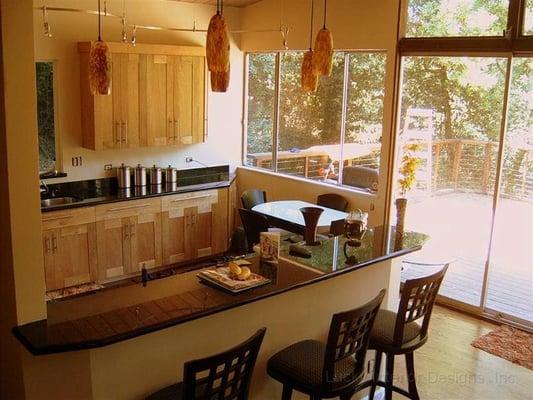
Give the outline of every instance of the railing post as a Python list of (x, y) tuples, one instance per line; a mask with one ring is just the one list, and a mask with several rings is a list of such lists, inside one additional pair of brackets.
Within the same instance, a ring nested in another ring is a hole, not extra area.
[(309, 159), (308, 155), (305, 156), (304, 165), (304, 177), (307, 178), (308, 178), (309, 172)]
[(439, 169), (440, 165), (440, 156), (442, 145), (441, 141), (432, 144), (436, 145), (435, 146), (435, 155), (434, 159), (433, 168), (434, 171), (430, 171), (428, 172), (432, 174), (433, 179), (431, 191), (433, 190), (437, 191)]
[(488, 189), (487, 191), (490, 175), (491, 164), (492, 156), (492, 149), (493, 143), (488, 141), (485, 145), (485, 151), (484, 162), (481, 185), (482, 185), (481, 189), (484, 194), (488, 194)]
[(461, 140), (457, 140), (455, 147), (455, 151), (453, 164), (452, 173), (452, 177), (454, 189), (457, 189), (458, 179), (459, 173), (459, 169), (462, 156), (462, 148), (463, 144)]

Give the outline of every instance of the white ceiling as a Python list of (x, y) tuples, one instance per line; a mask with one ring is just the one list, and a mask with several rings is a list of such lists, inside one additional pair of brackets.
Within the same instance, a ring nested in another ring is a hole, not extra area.
[[(258, 2), (262, 0), (224, 0), (224, 6), (239, 7), (244, 7)], [(217, 1), (218, 0), (172, 0), (175, 1), (179, 1), (192, 3), (216, 5)]]

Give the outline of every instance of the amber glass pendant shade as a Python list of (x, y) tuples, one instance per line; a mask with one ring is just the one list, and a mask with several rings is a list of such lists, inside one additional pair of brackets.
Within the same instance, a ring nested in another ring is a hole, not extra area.
[(332, 71), (333, 53), (333, 38), (331, 33), (328, 29), (324, 27), (318, 33), (315, 42), (314, 52), (313, 59), (313, 66), (315, 74), (325, 76), (330, 76)]
[(109, 95), (111, 91), (111, 70), (110, 55), (108, 47), (106, 43), (102, 41), (97, 41), (92, 43), (89, 56), (89, 76), (90, 88), (93, 95)]
[(211, 88), (213, 92), (226, 92), (229, 86), (230, 78), (230, 70), (226, 71), (228, 72), (210, 72), (211, 84)]
[(206, 43), (206, 55), (208, 68), (210, 72), (214, 72), (221, 73), (229, 71), (230, 61), (230, 46), (226, 22), (224, 16), (218, 13), (211, 18), (208, 29)]
[(317, 90), (318, 82), (318, 76), (314, 73), (313, 62), (314, 53), (311, 49), (304, 54), (301, 71), (301, 85), (303, 90), (309, 92), (314, 92)]

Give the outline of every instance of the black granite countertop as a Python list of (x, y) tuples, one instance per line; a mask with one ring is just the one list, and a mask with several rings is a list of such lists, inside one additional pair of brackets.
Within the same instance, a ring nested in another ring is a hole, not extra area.
[(278, 264), (261, 263), (257, 256), (251, 256), (252, 270), (270, 278), (272, 282), (236, 295), (200, 283), (196, 276), (199, 271), (192, 271), (148, 282), (146, 288), (140, 284), (121, 287), (49, 304), (48, 319), (38, 321), (15, 327), (12, 332), (32, 354), (39, 355), (101, 347), (136, 337), (256, 301), (371, 266), (376, 263), (419, 250), (428, 237), (418, 233), (406, 232), (401, 243), (396, 242), (396, 250), (390, 244), (395, 242), (388, 239), (394, 235), (392, 227), (379, 227), (368, 230), (359, 247), (352, 249), (351, 255), (355, 255), (355, 264), (347, 263), (343, 250), (345, 239), (340, 237), (325, 240), (318, 246), (309, 247), (313, 257), (306, 259), (290, 256), (287, 243), (282, 248)]
[(207, 174), (205, 168), (192, 169), (181, 171), (176, 183), (142, 186), (144, 187), (132, 187), (128, 189), (119, 189), (116, 177), (48, 185), (48, 190), (53, 193), (55, 197), (74, 197), (76, 201), (65, 204), (41, 207), (41, 212), (47, 212), (81, 207), (94, 206), (103, 204), (169, 195), (228, 187), (232, 184), (235, 178), (235, 174), (230, 174), (228, 166), (221, 167), (209, 167)]

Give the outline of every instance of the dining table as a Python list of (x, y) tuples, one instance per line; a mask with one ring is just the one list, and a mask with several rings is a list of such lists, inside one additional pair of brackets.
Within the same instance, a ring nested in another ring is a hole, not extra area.
[(317, 229), (320, 232), (328, 232), (332, 223), (336, 221), (343, 220), (349, 215), (345, 212), (298, 200), (284, 200), (282, 201), (272, 201), (259, 204), (253, 207), (252, 211), (256, 212), (265, 216), (271, 225), (297, 234), (303, 234), (305, 231), (305, 224), (303, 215), (300, 209), (306, 207), (317, 207), (324, 210), (319, 219)]

